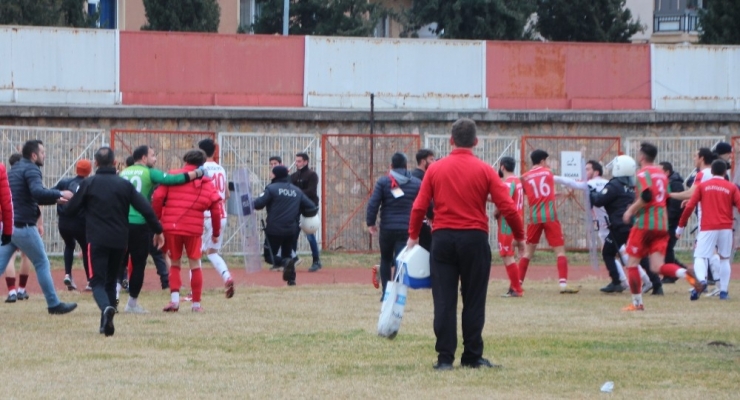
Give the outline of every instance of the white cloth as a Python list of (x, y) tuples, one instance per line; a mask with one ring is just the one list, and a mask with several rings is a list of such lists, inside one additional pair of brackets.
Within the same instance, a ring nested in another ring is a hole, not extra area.
[[(226, 198), (227, 184), (225, 169), (217, 163), (212, 161), (207, 161), (203, 166), (205, 173), (205, 175), (211, 178), (213, 184), (222, 200), (221, 205), (221, 212), (222, 216), (225, 216), (225, 211), (224, 202)], [(210, 210), (206, 210), (204, 214), (206, 218), (210, 218)]]

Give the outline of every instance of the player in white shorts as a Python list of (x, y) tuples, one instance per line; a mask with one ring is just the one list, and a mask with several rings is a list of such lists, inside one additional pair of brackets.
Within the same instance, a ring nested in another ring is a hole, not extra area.
[[(206, 210), (204, 214), (205, 218), (204, 225), (204, 231), (202, 239), (202, 250), (223, 279), (226, 290), (225, 294), (226, 298), (231, 298), (234, 294), (234, 282), (231, 276), (228, 268), (224, 260), (219, 254), (222, 244), (223, 235), (217, 238), (216, 243), (212, 239), (212, 229), (211, 224), (210, 211)], [(221, 208), (223, 218), (221, 222), (222, 232), (227, 223), (227, 215), (225, 211), (225, 203), (230, 194), (228, 189), (228, 185), (224, 168), (214, 161), (215, 143), (211, 138), (201, 140), (198, 144), (199, 148), (204, 151), (207, 157), (207, 161), (203, 166), (206, 176), (210, 177), (218, 192), (222, 199)]]
[[(682, 214), (676, 232), (676, 236), (680, 236), (690, 216), (697, 204), (702, 203), (703, 211), (701, 217), (701, 229), (697, 240), (697, 244), (694, 254), (695, 259), (694, 268), (696, 279), (706, 289), (707, 268), (706, 259), (712, 256), (716, 251), (720, 257), (719, 280), (720, 292), (719, 296), (722, 301), (728, 299), (728, 287), (731, 273), (730, 258), (732, 247), (733, 206), (740, 210), (740, 190), (732, 183), (723, 179), (727, 169), (727, 164), (722, 160), (717, 160), (712, 163), (711, 169), (712, 177), (708, 180), (694, 185), (696, 188)], [(692, 290), (690, 300), (698, 300), (701, 291)]]

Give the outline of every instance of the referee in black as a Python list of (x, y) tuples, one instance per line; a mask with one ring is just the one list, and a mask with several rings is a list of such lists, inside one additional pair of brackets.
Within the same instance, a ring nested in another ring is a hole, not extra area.
[(511, 228), (515, 240), (524, 241), (524, 229), (523, 222), (506, 188), (495, 170), (474, 155), (472, 149), (477, 143), (476, 125), (474, 121), (463, 118), (453, 124), (451, 142), (453, 149), (449, 156), (433, 163), (427, 170), (419, 192), (412, 207), (407, 245), (409, 249), (417, 245), (422, 223), (431, 201), (434, 201), (435, 217), (432, 229), (432, 247), (430, 268), (434, 311), (434, 327), (438, 357), (434, 370), (452, 370), (457, 344), (457, 319), (458, 281), (463, 300), (462, 323), (464, 350), (460, 359), (462, 367), (475, 368), (490, 368), (496, 366), (483, 357), (483, 345), (482, 332), (485, 322), (485, 307), (491, 264), (491, 250), (488, 240), (489, 220), (486, 209), (489, 196)]
[(101, 147), (95, 154), (95, 161), (97, 168), (95, 175), (82, 181), (77, 191), (67, 205), (65, 212), (69, 215), (75, 215), (82, 210), (85, 210), (86, 226), (86, 234), (89, 245), (89, 260), (92, 270), (90, 285), (96, 302), (101, 310), (101, 319), (100, 332), (111, 337), (114, 333), (113, 317), (117, 311), (114, 307), (116, 295), (116, 276), (122, 261), (127, 246), (129, 225), (128, 221), (129, 207), (132, 206), (144, 216), (149, 226), (155, 234), (153, 243), (160, 249), (164, 243), (163, 230), (150, 204), (134, 187), (130, 182), (119, 177), (115, 168), (115, 159), (113, 150), (108, 147)]

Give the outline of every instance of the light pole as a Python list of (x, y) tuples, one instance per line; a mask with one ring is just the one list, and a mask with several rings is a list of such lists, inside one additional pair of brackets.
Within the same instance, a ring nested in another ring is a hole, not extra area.
[(288, 35), (288, 31), (289, 11), (289, 0), (284, 0), (283, 19), (283, 35), (286, 36)]

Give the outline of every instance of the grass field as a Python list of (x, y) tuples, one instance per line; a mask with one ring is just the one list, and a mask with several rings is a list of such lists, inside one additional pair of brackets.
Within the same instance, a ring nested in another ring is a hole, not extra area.
[[(224, 300), (220, 291), (205, 292), (205, 313), (192, 314), (186, 302), (178, 314), (161, 313), (167, 296), (160, 292), (144, 292), (139, 301), (152, 313), (144, 315), (117, 314), (115, 336), (107, 339), (98, 333), (99, 312), (88, 294), (61, 293), (63, 300), (79, 302), (79, 308), (70, 315), (48, 316), (42, 297), (36, 294), (29, 301), (0, 306), (3, 368), (0, 374), (0, 386), (6, 398), (40, 399), (47, 398), (395, 398), (529, 399), (656, 398), (737, 398), (740, 375), (740, 325), (737, 299), (721, 302), (714, 298), (689, 303), (686, 284), (666, 285), (663, 298), (646, 297), (646, 312), (626, 314), (619, 309), (629, 302), (629, 295), (601, 295), (597, 290), (604, 282), (586, 279), (577, 283), (584, 287), (579, 295), (559, 295), (556, 281), (528, 282), (524, 299), (503, 299), (498, 296), (507, 283), (495, 280), (490, 286), (484, 337), (487, 357), (505, 367), (499, 370), (471, 370), (459, 368), (459, 358), (454, 371), (436, 372), (431, 367), (436, 358), (432, 325), (433, 312), (430, 291), (411, 291), (399, 337), (392, 341), (377, 336), (378, 292), (367, 285), (338, 285), (267, 288), (241, 288), (234, 299)], [(598, 392), (605, 381), (616, 382), (612, 395)]]

